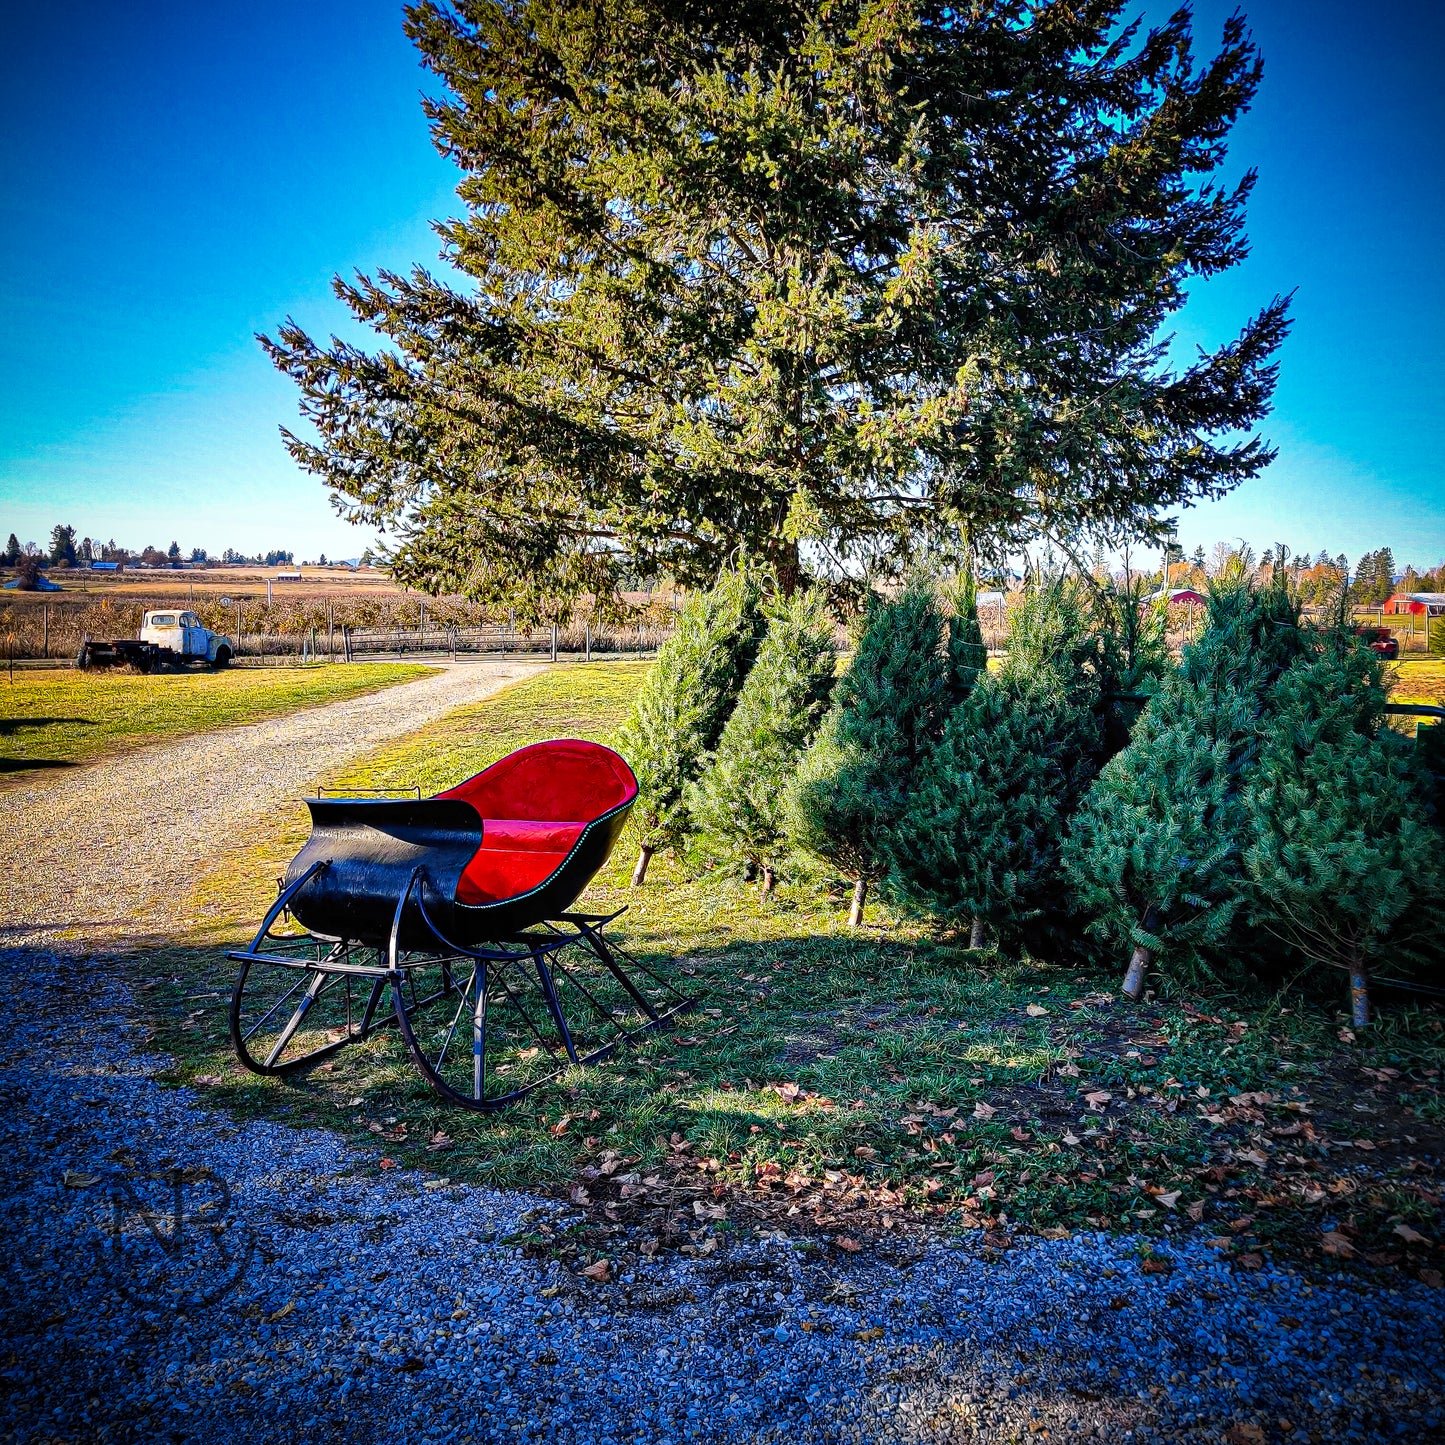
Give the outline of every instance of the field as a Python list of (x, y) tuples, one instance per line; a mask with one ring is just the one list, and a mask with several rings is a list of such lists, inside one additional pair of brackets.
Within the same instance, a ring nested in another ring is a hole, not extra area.
[[(1122, 1229), (1157, 1238), (1202, 1227), (1221, 1254), (1254, 1269), (1267, 1252), (1319, 1259), (1322, 1245), (1339, 1258), (1432, 1267), (1410, 1238), (1432, 1228), (1438, 1189), (1430, 1159), (1445, 1143), (1438, 1082), (1445, 1055), (1438, 1014), (1412, 1007), (1382, 1007), (1379, 1023), (1358, 1040), (1344, 1028), (1339, 980), (1274, 993), (1252, 986), (1198, 993), (1165, 979), (1158, 998), (1132, 1008), (1116, 997), (1116, 959), (1092, 974), (965, 948), (872, 907), (863, 930), (847, 930), (842, 882), (794, 879), (765, 901), (754, 887), (703, 881), (659, 855), (642, 890), (626, 886), (633, 853), (626, 835), (580, 907), (630, 910), (616, 926), (627, 949), (704, 996), (679, 1028), (594, 1069), (571, 1071), (504, 1113), (478, 1117), (442, 1107), (418, 1082), (396, 1038), (383, 1034), (290, 1082), (260, 1080), (235, 1066), (224, 1032), (230, 969), (218, 945), (242, 936), (274, 892), (273, 876), (306, 832), (299, 814), (202, 881), (194, 916), (219, 915), (220, 931), (144, 960), (143, 998), (159, 1044), (177, 1057), (174, 1075), (238, 1112), (344, 1129), (382, 1144), (381, 1169), (415, 1164), (448, 1177), (552, 1191), (586, 1208), (590, 1222), (561, 1236), (539, 1231), (528, 1246), (581, 1263), (597, 1253), (676, 1246), (706, 1253), (717, 1232), (780, 1228), (836, 1241), (893, 1238), (919, 1228), (972, 1231)], [(522, 682), (367, 759), (334, 780), (373, 786), (451, 783), (522, 743), (546, 736), (612, 737), (643, 669), (625, 665), (555, 670)]]
[(429, 674), (433, 669), (409, 664), (381, 664), (362, 666), (324, 666), (146, 676), (126, 672), (20, 671), (11, 682), (0, 680), (0, 774), (16, 774), (68, 766), (153, 741), (260, 720), (370, 692)]
[[(63, 590), (57, 593), (0, 592), (0, 657), (69, 659), (76, 655), (83, 637), (108, 638), (136, 636), (145, 609), (184, 606), (196, 611), (204, 625), (239, 642), (237, 656), (295, 650), (312, 628), (322, 650), (341, 629), (412, 632), (423, 624), (435, 635), (442, 629), (510, 625), (516, 620), (505, 609), (489, 608), (460, 597), (433, 597), (398, 586), (388, 575), (371, 569), (305, 568), (298, 582), (276, 582), (277, 568), (227, 567), (187, 571), (139, 571), (109, 574), (62, 570), (52, 574)], [(624, 598), (629, 613), (602, 647), (608, 651), (631, 650), (639, 621), (650, 634), (670, 628), (676, 598), (670, 593), (628, 593)], [(559, 619), (566, 650), (581, 650), (584, 624), (590, 623), (595, 636), (604, 623), (584, 606)]]

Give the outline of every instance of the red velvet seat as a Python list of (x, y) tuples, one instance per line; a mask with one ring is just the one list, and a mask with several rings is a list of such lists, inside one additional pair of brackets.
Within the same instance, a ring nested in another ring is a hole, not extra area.
[(562, 866), (589, 824), (631, 804), (637, 793), (637, 783), (627, 763), (608, 747), (579, 740), (554, 740), (521, 748), (468, 780), (435, 796), (467, 802), (482, 819), (482, 843), (459, 878), (455, 901), (468, 906), (486, 905), (526, 894), (541, 885)]

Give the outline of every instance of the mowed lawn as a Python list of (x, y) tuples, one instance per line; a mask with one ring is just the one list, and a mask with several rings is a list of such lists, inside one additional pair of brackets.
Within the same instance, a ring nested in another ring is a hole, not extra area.
[[(1277, 993), (1261, 986), (1190, 988), (1165, 976), (1151, 1002), (1132, 1007), (1116, 994), (1122, 959), (1102, 959), (1094, 972), (981, 950), (871, 905), (864, 929), (846, 928), (846, 883), (823, 876), (785, 878), (770, 901), (753, 886), (708, 879), (659, 854), (642, 890), (627, 886), (636, 843), (628, 833), (578, 906), (623, 914), (612, 930), (628, 950), (700, 998), (679, 1026), (590, 1069), (571, 1069), (504, 1112), (480, 1116), (444, 1106), (424, 1088), (390, 1028), (291, 1081), (261, 1080), (236, 1066), (224, 1030), (231, 971), (216, 936), (143, 957), (139, 994), (181, 1080), (242, 1113), (340, 1129), (381, 1145), (371, 1168), (415, 1165), (445, 1176), (557, 1193), (586, 1210), (586, 1225), (554, 1233), (542, 1228), (530, 1246), (575, 1262), (667, 1246), (706, 1253), (728, 1231), (778, 1227), (845, 1251), (919, 1227), (981, 1231), (1001, 1243), (1018, 1227), (1044, 1233), (1105, 1228), (1143, 1233), (1166, 1251), (1170, 1237), (1197, 1231), (1247, 1270), (1271, 1253), (1432, 1272), (1441, 1225), (1437, 1163), (1445, 1141), (1439, 1088), (1445, 1047), (1437, 1011), (1381, 1002), (1379, 1022), (1358, 1039), (1344, 1029), (1338, 978)], [(435, 791), (521, 744), (549, 736), (613, 739), (644, 667), (601, 664), (559, 668), (522, 681), (360, 761), (335, 782)], [(236, 938), (274, 896), (276, 876), (307, 833), (303, 809), (203, 883), (208, 903)]]
[(1390, 696), (1395, 702), (1445, 706), (1445, 660), (1407, 660), (1393, 665), (1394, 678)]
[(352, 664), (144, 676), (125, 672), (41, 670), (18, 672), (13, 681), (0, 680), (0, 774), (12, 774), (76, 764), (147, 742), (267, 719), (301, 709), (368, 693), (431, 674), (435, 670), (415, 664)]

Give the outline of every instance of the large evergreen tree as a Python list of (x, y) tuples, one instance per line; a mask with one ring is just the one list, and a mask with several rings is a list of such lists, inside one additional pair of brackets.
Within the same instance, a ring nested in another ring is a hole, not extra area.
[(933, 587), (917, 581), (894, 600), (873, 599), (851, 664), (838, 685), (835, 703), (794, 780), (789, 797), (789, 832), (794, 842), (839, 868), (854, 884), (849, 926), (860, 924), (868, 888), (882, 873), (886, 863), (885, 840), (902, 818), (920, 758), (934, 742), (951, 707), (967, 693), (986, 662), (970, 582), (960, 587), (953, 614), (944, 622)]
[(745, 864), (762, 876), (764, 895), (771, 893), (785, 838), (788, 785), (824, 717), (833, 688), (837, 661), (832, 638), (832, 621), (817, 590), (809, 590), (775, 606), (766, 635), (723, 732), (710, 766), (688, 791), (688, 803), (713, 862)]
[(658, 847), (676, 847), (690, 829), (685, 791), (716, 744), (755, 657), (763, 629), (758, 573), (745, 566), (727, 569), (712, 590), (691, 594), (680, 612), (673, 635), (665, 643), (636, 696), (631, 713), (620, 734), (619, 745), (638, 777), (639, 793), (632, 817), (639, 834), (639, 855), (632, 879), (634, 886), (643, 884), (650, 859)]
[(586, 6), (548, 0), (408, 6), (406, 29), (444, 88), (425, 104), (437, 148), (460, 167), (462, 215), (438, 225), (451, 275), (422, 269), (334, 283), (339, 297), (384, 343), (376, 353), (315, 340), (290, 319), (264, 345), (299, 388), (314, 441), (286, 433), (291, 454), (330, 488), (346, 516), (398, 535), (393, 572), (403, 582), (529, 606), (584, 590), (607, 596), (629, 566), (705, 582), (738, 544), (774, 559), (786, 591), (805, 559), (892, 558), (960, 529), (991, 546), (1090, 523), (1161, 534), (1160, 510), (1223, 493), (1260, 470), (1273, 454), (1260, 438), (1239, 439), (1268, 410), (1288, 307), (1276, 298), (1230, 342), (1179, 370), (1165, 362), (1160, 339), (1194, 279), (1227, 271), (1245, 256), (1244, 212), (1255, 176), (1220, 182), (1229, 133), (1259, 85), (1260, 62), (1241, 17), (1230, 18), (1213, 59), (1196, 60), (1187, 8), (1146, 33), (1122, 21), (1124, 0), (981, 0), (977, 5), (609, 0)]

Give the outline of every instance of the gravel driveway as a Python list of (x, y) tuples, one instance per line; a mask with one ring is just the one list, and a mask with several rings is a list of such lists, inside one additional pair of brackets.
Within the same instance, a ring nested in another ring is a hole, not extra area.
[[(705, 1258), (659, 1257), (603, 1284), (575, 1276), (557, 1261), (525, 1256), (514, 1237), (566, 1206), (379, 1166), (378, 1155), (323, 1131), (288, 1127), (282, 1089), (271, 1121), (240, 1124), (154, 1077), (169, 1061), (145, 1052), (122, 968), (92, 943), (114, 923), (119, 896), (130, 928), (164, 928), (166, 894), (196, 848), (212, 844), (358, 750), (481, 694), (520, 670), (458, 669), (443, 677), (251, 728), (154, 748), (4, 796), (4, 882), (32, 942), (0, 953), (0, 1227), (0, 1441), (340, 1442), (353, 1440), (626, 1442), (927, 1442), (1033, 1440), (1346, 1441), (1445, 1439), (1445, 1293), (1382, 1273), (1314, 1278), (1272, 1265), (1241, 1273), (1199, 1240), (1171, 1244), (1167, 1266), (1146, 1259), (1128, 1238), (1025, 1239), (990, 1257), (972, 1239), (845, 1256), (782, 1235), (734, 1243)], [(179, 777), (204, 791), (170, 863)], [(77, 932), (60, 953), (38, 941), (57, 929)]]
[(79, 942), (105, 937), (162, 935), (177, 920), (175, 909), (187, 902), (196, 859), (214, 858), (260, 817), (313, 789), (319, 777), (374, 746), (398, 736), (539, 669), (537, 664), (476, 663), (448, 666), (438, 675), (263, 722), (155, 744), (0, 792), (0, 876), (8, 886), (2, 937), (13, 943), (45, 943), (73, 933)]

